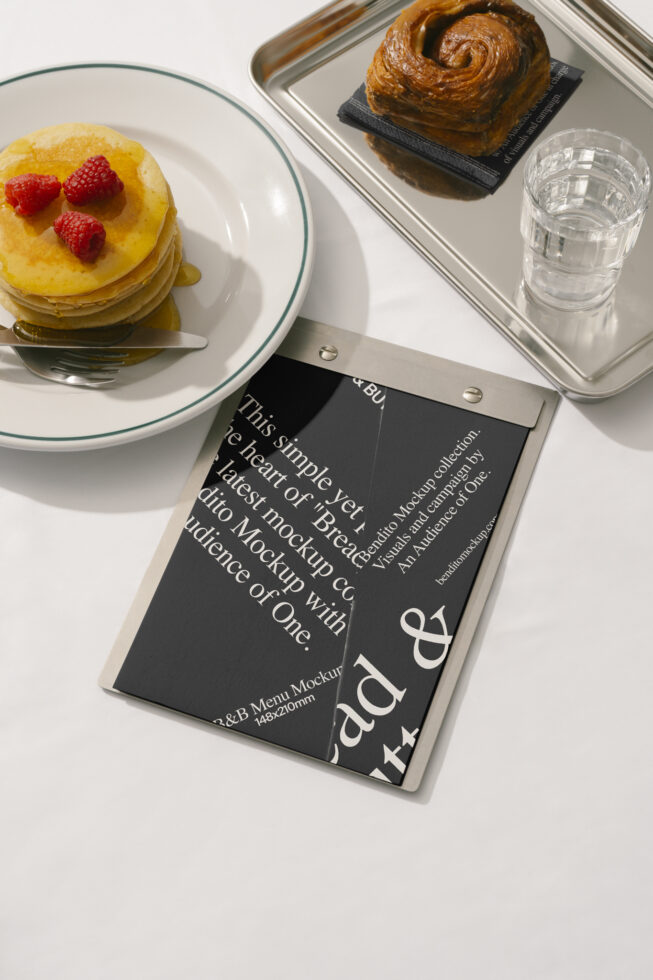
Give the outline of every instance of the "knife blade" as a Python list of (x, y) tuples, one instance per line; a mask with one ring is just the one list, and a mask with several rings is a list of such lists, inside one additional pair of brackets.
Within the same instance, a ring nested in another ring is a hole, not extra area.
[(105, 349), (112, 346), (121, 349), (144, 349), (161, 348), (184, 349), (201, 349), (207, 346), (208, 342), (207, 338), (186, 332), (168, 330), (144, 326), (138, 326), (130, 330), (124, 337), (107, 342), (106, 337), (88, 337), (90, 331), (86, 330), (78, 331), (80, 337), (75, 336), (73, 332), (67, 331), (61, 339), (51, 336), (54, 331), (49, 331), (50, 336), (36, 341), (30, 341), (15, 333), (13, 328), (0, 327), (0, 342), (1, 346), (76, 349)]

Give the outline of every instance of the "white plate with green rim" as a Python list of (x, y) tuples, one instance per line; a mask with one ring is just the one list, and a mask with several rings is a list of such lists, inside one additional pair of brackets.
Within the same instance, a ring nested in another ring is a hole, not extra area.
[(205, 350), (180, 353), (165, 351), (150, 360), (123, 370), (115, 387), (95, 390), (51, 383), (29, 374), (10, 347), (0, 349), (0, 445), (31, 450), (74, 450), (93, 449), (146, 437), (186, 421), (211, 408), (243, 384), (274, 352), (295, 319), (309, 283), (314, 246), (311, 210), (304, 182), (288, 150), (264, 121), (240, 101), (200, 80), (158, 68), (127, 64), (75, 64), (44, 69), (0, 82), (0, 142), (3, 146), (38, 128), (64, 122), (79, 121), (105, 124), (142, 143), (157, 159), (172, 188), (184, 241), (184, 258), (202, 271), (199, 283), (172, 291), (181, 315), (182, 329), (209, 337)]

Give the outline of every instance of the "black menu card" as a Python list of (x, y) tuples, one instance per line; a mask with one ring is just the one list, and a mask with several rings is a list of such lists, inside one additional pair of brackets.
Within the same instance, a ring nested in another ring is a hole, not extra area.
[[(433, 398), (387, 384), (376, 380), (347, 373), (346, 334), (331, 330), (328, 335), (341, 363), (323, 360), (325, 345), (305, 327), (299, 344), (308, 345), (309, 356), (273, 356), (223, 411), (195, 472), (190, 498), (181, 504), (164, 552), (102, 682), (108, 687), (395, 785), (403, 785), (457, 639), (457, 635), (526, 446), (549, 399), (528, 399), (522, 422), (478, 412), (486, 391), (474, 385), (459, 389), (457, 405), (436, 397), (437, 375), (432, 376)], [(375, 344), (375, 359), (381, 354), (385, 375), (396, 373), (392, 346)]]

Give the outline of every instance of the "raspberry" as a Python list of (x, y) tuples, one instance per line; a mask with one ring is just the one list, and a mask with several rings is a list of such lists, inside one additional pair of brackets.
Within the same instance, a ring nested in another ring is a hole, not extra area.
[(92, 216), (81, 212), (68, 211), (62, 213), (54, 220), (53, 227), (56, 233), (68, 246), (72, 253), (84, 261), (92, 261), (96, 259), (102, 249), (106, 236), (106, 232), (102, 223)]
[(17, 214), (24, 216), (31, 216), (44, 208), (58, 196), (62, 186), (56, 176), (27, 173), (12, 178), (5, 183), (5, 192), (6, 198)]
[(109, 199), (122, 191), (124, 186), (123, 182), (111, 168), (108, 160), (103, 155), (98, 155), (89, 158), (65, 180), (63, 187), (65, 196), (70, 203), (78, 205), (86, 204), (92, 201), (99, 201)]

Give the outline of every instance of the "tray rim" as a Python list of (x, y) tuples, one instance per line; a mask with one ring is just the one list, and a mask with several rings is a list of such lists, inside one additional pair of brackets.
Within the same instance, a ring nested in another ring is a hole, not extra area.
[[(551, 345), (538, 339), (538, 328), (478, 274), (470, 272), (452, 250), (436, 243), (432, 250), (415, 234), (419, 222), (409, 215), (406, 224), (395, 211), (401, 210), (388, 189), (386, 202), (378, 198), (373, 187), (380, 182), (366, 173), (364, 165), (344, 143), (338, 147), (331, 139), (326, 147), (316, 135), (328, 131), (295, 101), (296, 116), (279, 96), (288, 86), (338, 53), (357, 44), (392, 20), (403, 4), (399, 0), (333, 0), (259, 46), (250, 59), (249, 72), (252, 83), (309, 145), (317, 152), (456, 289), (561, 392), (576, 401), (597, 401), (619, 394), (653, 371), (653, 335), (628, 349), (606, 369), (593, 376), (583, 376)], [(569, 25), (559, 18), (584, 22), (589, 33), (582, 38), (595, 58), (632, 89), (640, 99), (647, 99), (642, 87), (653, 80), (653, 39), (606, 0), (529, 0), (567, 34)], [(649, 360), (630, 373), (624, 370), (633, 358), (642, 359), (642, 350), (651, 348)], [(633, 74), (626, 79), (616, 66), (628, 64)], [(351, 174), (342, 161), (348, 159), (359, 172)]]

